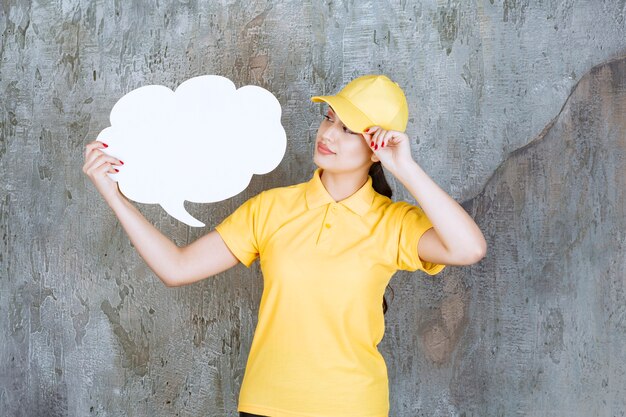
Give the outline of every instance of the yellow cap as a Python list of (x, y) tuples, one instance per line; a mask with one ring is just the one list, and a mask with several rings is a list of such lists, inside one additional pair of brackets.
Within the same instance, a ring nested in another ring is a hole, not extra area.
[(386, 130), (405, 131), (408, 120), (408, 107), (405, 95), (399, 85), (383, 75), (366, 75), (354, 79), (335, 95), (327, 96), (315, 96), (310, 99), (314, 102), (326, 102), (333, 108), (340, 119), (352, 132), (361, 132), (372, 126), (379, 126)]

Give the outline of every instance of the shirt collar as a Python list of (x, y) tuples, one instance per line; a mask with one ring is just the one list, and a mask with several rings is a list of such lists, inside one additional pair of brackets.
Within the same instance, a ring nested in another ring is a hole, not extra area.
[[(370, 209), (376, 192), (372, 186), (372, 177), (368, 175), (367, 182), (357, 191), (349, 197), (338, 202), (352, 211), (361, 216), (365, 214)], [(335, 203), (335, 201), (325, 188), (320, 178), (321, 168), (318, 167), (315, 171), (312, 178), (306, 184), (306, 188), (305, 195), (308, 208), (313, 209), (329, 203)]]

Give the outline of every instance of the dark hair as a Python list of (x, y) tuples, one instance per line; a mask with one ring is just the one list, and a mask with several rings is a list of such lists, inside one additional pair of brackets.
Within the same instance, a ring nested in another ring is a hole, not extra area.
[[(392, 190), (386, 180), (382, 166), (381, 162), (377, 161), (371, 165), (369, 171), (368, 175), (372, 176), (372, 186), (376, 192), (391, 198), (392, 194)], [(388, 306), (385, 298), (383, 295), (383, 301), (382, 306), (383, 310), (383, 314), (385, 314), (388, 308)], [(393, 291), (392, 287), (388, 283), (387, 287)]]

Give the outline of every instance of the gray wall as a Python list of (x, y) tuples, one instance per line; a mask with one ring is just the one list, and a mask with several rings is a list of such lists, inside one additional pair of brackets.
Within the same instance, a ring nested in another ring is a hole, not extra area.
[[(235, 416), (238, 393), (256, 321), (263, 281), (257, 261), (249, 270), (241, 265), (210, 279), (181, 288), (166, 288), (139, 257), (113, 214), (82, 171), (84, 145), (109, 125), (108, 116), (113, 104), (125, 93), (148, 83), (174, 87), (194, 75), (217, 74), (231, 78), (237, 86), (256, 84), (271, 90), (281, 102), (289, 147), (278, 169), (253, 181), (242, 194), (217, 204), (186, 204), (192, 214), (209, 225), (203, 229), (190, 228), (169, 217), (157, 206), (137, 205), (149, 220), (181, 246), (202, 236), (249, 197), (265, 189), (309, 180), (313, 171), (312, 146), (322, 107), (308, 101), (310, 95), (333, 93), (356, 75), (384, 72), (405, 88), (412, 112), (408, 128), (416, 161), (474, 217), (488, 239), (488, 254), (480, 263), (465, 267), (450, 266), (438, 276), (400, 272), (391, 280), (385, 337), (379, 346), (390, 370), (391, 416), (623, 416), (626, 411), (626, 276), (625, 272), (626, 74), (626, 10), (625, 1), (329, 1), (38, 1), (4, 1), (0, 10), (0, 193), (0, 410), (8, 416)], [(397, 200), (415, 201), (388, 172)]]

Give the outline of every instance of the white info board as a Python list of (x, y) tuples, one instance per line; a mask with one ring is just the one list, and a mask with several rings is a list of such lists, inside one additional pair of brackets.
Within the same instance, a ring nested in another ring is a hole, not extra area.
[(286, 134), (281, 122), (281, 105), (272, 93), (258, 86), (247, 85), (237, 89), (230, 79), (216, 75), (203, 75), (186, 80), (173, 91), (162, 85), (143, 86), (128, 93), (116, 102), (110, 113), (110, 126), (101, 131), (96, 139), (110, 145), (102, 151), (123, 161), (118, 173), (107, 174), (118, 183), (120, 191), (129, 199), (144, 204), (159, 204), (168, 214), (190, 226), (197, 227), (206, 226), (186, 212), (183, 202), (206, 203), (222, 201), (238, 194), (248, 186), (253, 174), (261, 175), (270, 172), (278, 166), (286, 152)]

